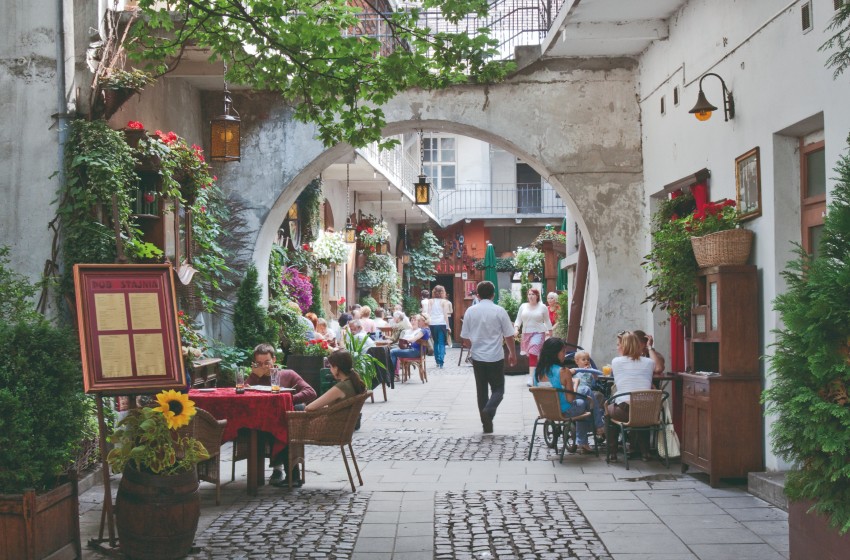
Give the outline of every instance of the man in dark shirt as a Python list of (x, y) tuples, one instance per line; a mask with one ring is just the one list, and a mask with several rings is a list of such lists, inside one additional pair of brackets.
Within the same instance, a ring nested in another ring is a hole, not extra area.
[[(253, 355), (252, 372), (247, 381), (248, 385), (271, 385), (271, 379), (270, 374), (275, 365), (276, 359), (275, 349), (269, 344), (262, 343), (254, 349)], [(305, 405), (317, 398), (316, 392), (295, 370), (285, 369), (280, 369), (280, 386), (293, 389), (292, 397), (295, 410), (303, 410)], [(270, 466), (273, 470), (269, 483), (275, 486), (288, 486), (288, 479), (283, 476), (284, 465), (288, 465), (288, 445), (285, 449), (270, 459)], [(293, 485), (302, 486), (299, 469), (295, 467), (293, 474)]]

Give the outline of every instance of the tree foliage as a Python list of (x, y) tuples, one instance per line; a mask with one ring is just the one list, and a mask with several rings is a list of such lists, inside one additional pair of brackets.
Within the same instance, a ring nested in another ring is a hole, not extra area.
[[(132, 57), (161, 62), (160, 73), (175, 67), (187, 47), (209, 50), (210, 58), (227, 62), (226, 79), (260, 90), (276, 92), (295, 106), (295, 118), (317, 125), (321, 141), (328, 146), (344, 141), (358, 148), (375, 141), (389, 147), (394, 141), (381, 139), (386, 117), (379, 106), (407, 88), (439, 89), (462, 83), (489, 83), (503, 78), (516, 65), (494, 61), (496, 40), (489, 37), (486, 28), (471, 34), (436, 33), (419, 26), (420, 9), (379, 13), (371, 3), (370, 18), (382, 27), (382, 38), (361, 34), (360, 8), (349, 5), (346, 0), (329, 0), (325, 2), (260, 0), (178, 0), (167, 4), (153, 0), (139, 1), (143, 13), (127, 46)], [(447, 21), (459, 21), (465, 14), (486, 14), (486, 0), (425, 0), (421, 9), (440, 8)]]
[(443, 254), (443, 249), (437, 238), (430, 230), (425, 230), (422, 235), (419, 244), (414, 249), (410, 250), (411, 259), (409, 266), (410, 277), (417, 282), (425, 283), (436, 280), (436, 276), (434, 274), (436, 265), (439, 261)]
[[(266, 310), (261, 306), (261, 291), (259, 286), (257, 269), (252, 264), (247, 270), (246, 275), (237, 292), (237, 297), (233, 314), (233, 319), (236, 348), (251, 349), (262, 342), (269, 342), (269, 330)], [(274, 339), (272, 343), (278, 343)]]
[(850, 403), (847, 396), (850, 383), (850, 156), (845, 155), (838, 163), (839, 182), (832, 192), (833, 200), (826, 215), (819, 257), (813, 258), (798, 247), (798, 258), (782, 273), (789, 288), (774, 301), (774, 307), (780, 314), (784, 328), (776, 331), (777, 340), (771, 362), (774, 375), (773, 384), (765, 393), (769, 413), (778, 415), (771, 432), (776, 453), (797, 466), (787, 477), (785, 489), (790, 498), (816, 500), (815, 509), (830, 516), (831, 524), (844, 532), (850, 530)]
[(833, 78), (838, 78), (850, 65), (850, 3), (844, 2), (833, 17), (827, 29), (833, 33), (827, 41), (820, 47), (819, 51), (824, 51), (835, 50), (827, 59), (826, 65), (834, 70)]

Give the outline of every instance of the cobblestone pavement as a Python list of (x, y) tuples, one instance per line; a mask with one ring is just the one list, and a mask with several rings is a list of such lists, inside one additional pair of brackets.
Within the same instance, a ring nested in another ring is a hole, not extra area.
[[(357, 454), (374, 460), (383, 461), (402, 460), (406, 461), (419, 460), (479, 461), (496, 460), (526, 460), (529, 446), (529, 436), (503, 436), (485, 437), (477, 436), (463, 437), (438, 435), (422, 432), (411, 435), (407, 433), (382, 434), (357, 443)], [(310, 448), (307, 452), (310, 459), (329, 459), (339, 455), (339, 450), (332, 448)], [(542, 438), (538, 438), (532, 456), (532, 460), (550, 460), (554, 453), (546, 447)]]
[(361, 526), (369, 500), (369, 493), (332, 492), (311, 490), (292, 494), (284, 494), (271, 498), (248, 502), (221, 515), (196, 537), (195, 546), (201, 550), (190, 557), (197, 560), (250, 558), (255, 559), (323, 559), (328, 558), (351, 559), (357, 535), (355, 528)]
[[(741, 483), (711, 488), (703, 474), (680, 474), (678, 463), (667, 469), (658, 462), (633, 461), (628, 472), (623, 464), (607, 465), (602, 457), (566, 454), (563, 465), (538, 435), (531, 462), (526, 459), (532, 424), (538, 412), (521, 376), (507, 377), (505, 396), (495, 420), (495, 434), (483, 434), (476, 404), (472, 367), (457, 364), (456, 349), (448, 351), (445, 369), (437, 369), (428, 357), (429, 382), (397, 384), (384, 402), (382, 394), (364, 406), (361, 430), (355, 433), (353, 445), (365, 484), (352, 494), (339, 448), (309, 446), (306, 451), (306, 487), (293, 490), (262, 485), (257, 496), (246, 496), (246, 461), (236, 462), (236, 481), (230, 482), (230, 444), (224, 444), (221, 457), (222, 504), (216, 507), (213, 485), (201, 483), (202, 510), (192, 559), (344, 558), (354, 560), (457, 560), (522, 559), (706, 560), (725, 559), (781, 560), (788, 557), (786, 513), (748, 494)], [(80, 496), (82, 543), (98, 534), (103, 490), (97, 486)], [(97, 551), (84, 549), (84, 560), (105, 560)], [(113, 493), (120, 477), (114, 476)]]
[(435, 556), (438, 560), (495, 558), (588, 559), (608, 560), (612, 558), (572, 498), (564, 492), (498, 491), (460, 492), (437, 493), (435, 501)]

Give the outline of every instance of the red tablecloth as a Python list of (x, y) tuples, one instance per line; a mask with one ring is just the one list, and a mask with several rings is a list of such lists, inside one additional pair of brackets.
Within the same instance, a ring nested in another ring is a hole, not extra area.
[(218, 419), (224, 419), (228, 421), (221, 441), (230, 441), (236, 438), (239, 429), (243, 428), (254, 429), (272, 434), (276, 440), (273, 447), (275, 454), (283, 449), (288, 440), (286, 413), (293, 410), (293, 401), (290, 393), (286, 392), (275, 394), (269, 392), (247, 391), (241, 395), (237, 395), (234, 388), (219, 388), (214, 391), (189, 390), (189, 395), (196, 407), (204, 409)]

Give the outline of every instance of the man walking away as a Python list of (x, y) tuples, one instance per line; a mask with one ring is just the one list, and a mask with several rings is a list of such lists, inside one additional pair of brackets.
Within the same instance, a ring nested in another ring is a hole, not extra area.
[(504, 370), (504, 356), (503, 345), (507, 344), (509, 365), (514, 366), (516, 362), (514, 338), (514, 327), (505, 309), (494, 304), (495, 288), (491, 282), (483, 281), (478, 284), (476, 292), (480, 300), (478, 304), (468, 308), (464, 315), (461, 338), (468, 341), (471, 345), (470, 354), (472, 361), (476, 384), (478, 405), (484, 433), (493, 433), (493, 420), (496, 410), (503, 398), (505, 381)]

